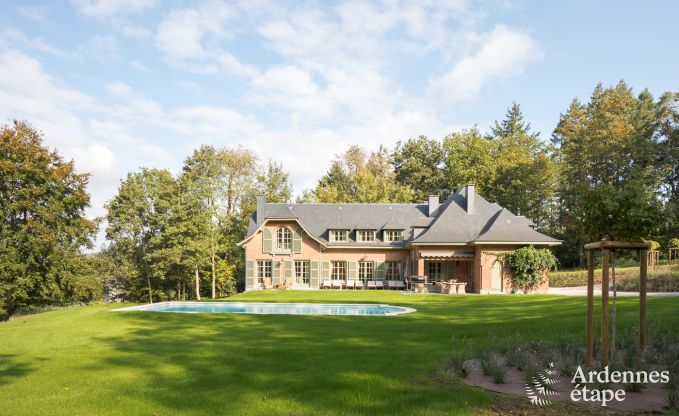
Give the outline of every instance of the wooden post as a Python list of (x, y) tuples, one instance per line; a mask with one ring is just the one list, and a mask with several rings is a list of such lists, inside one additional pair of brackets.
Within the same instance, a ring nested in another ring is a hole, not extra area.
[[(609, 287), (609, 251), (607, 248), (603, 248), (602, 271), (602, 281), (601, 285), (602, 289), (601, 325), (601, 364), (603, 368), (608, 364), (609, 344), (609, 324), (608, 319)], [(644, 255), (643, 259), (647, 259)]]
[(592, 256), (592, 250), (587, 250), (587, 257), (588, 275), (587, 280), (587, 310), (586, 333), (586, 366), (591, 367), (593, 363), (593, 303), (594, 281), (594, 268)]
[(642, 249), (641, 252), (640, 279), (639, 304), (640, 321), (639, 322), (639, 353), (642, 354), (645, 348), (646, 334), (646, 306), (647, 284), (648, 265), (647, 262), (646, 249)]

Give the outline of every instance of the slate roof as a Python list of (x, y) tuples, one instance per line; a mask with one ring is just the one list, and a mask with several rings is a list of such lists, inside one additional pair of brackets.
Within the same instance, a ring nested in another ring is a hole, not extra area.
[[(247, 241), (266, 220), (285, 219), (296, 219), (316, 239), (329, 246), (337, 245), (376, 246), (406, 246), (412, 244), (489, 243), (493, 242), (506, 243), (533, 243), (560, 244), (560, 241), (535, 231), (530, 220), (522, 216), (517, 216), (495, 203), (490, 203), (474, 192), (474, 208), (471, 214), (467, 212), (467, 186), (441, 204), (434, 217), (428, 217), (428, 204), (295, 204), (265, 203), (260, 206), (260, 212), (256, 212), (250, 222), (246, 239), (242, 242)], [(370, 229), (378, 231), (375, 243), (356, 243), (354, 231), (360, 229)], [(383, 242), (381, 230), (404, 230), (405, 241), (400, 243)], [(342, 229), (349, 230), (349, 241), (345, 243), (333, 243), (328, 241), (329, 231), (333, 229)], [(425, 231), (412, 240), (412, 227), (426, 227)]]

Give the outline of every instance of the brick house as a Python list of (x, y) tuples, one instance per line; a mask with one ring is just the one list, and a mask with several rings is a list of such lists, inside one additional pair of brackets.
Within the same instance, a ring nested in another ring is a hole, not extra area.
[[(375, 282), (402, 281), (406, 287), (417, 276), (425, 276), (428, 283), (454, 280), (466, 283), (466, 291), (474, 293), (496, 293), (512, 291), (510, 275), (497, 258), (499, 253), (530, 245), (540, 248), (558, 245), (562, 242), (534, 230), (534, 224), (527, 218), (515, 215), (497, 204), (489, 202), (475, 192), (475, 185), (467, 185), (441, 204), (437, 196), (431, 196), (425, 204), (297, 204), (267, 203), (264, 196), (257, 197), (257, 207), (249, 226), (246, 238), (237, 244), (245, 249), (246, 269), (245, 290), (251, 290), (274, 286), (285, 281), (296, 289), (318, 289), (329, 281), (347, 283), (353, 288), (373, 288)], [(546, 291), (547, 280), (537, 291)]]

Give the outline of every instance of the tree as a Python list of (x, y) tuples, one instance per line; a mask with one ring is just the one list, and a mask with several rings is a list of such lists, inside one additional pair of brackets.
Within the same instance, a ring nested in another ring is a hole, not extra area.
[[(646, 89), (636, 97), (623, 81), (611, 88), (596, 87), (587, 105), (574, 101), (566, 114), (562, 116), (553, 136), (553, 143), (558, 147), (557, 157), (562, 173), (559, 192), (562, 220), (566, 227), (572, 227), (580, 240), (589, 241), (604, 239), (640, 240), (656, 234), (662, 221), (662, 206), (659, 199), (661, 183), (657, 161), (657, 144), (655, 134), (657, 118), (653, 97)], [(615, 354), (616, 302), (617, 294), (615, 268), (615, 249), (611, 254), (613, 293), (612, 322), (612, 354)]]
[(390, 158), (386, 149), (382, 147), (368, 156), (366, 151), (359, 146), (355, 145), (351, 147), (344, 153), (338, 156), (332, 163), (328, 173), (321, 178), (314, 192), (314, 198), (317, 202), (372, 203), (379, 203), (413, 201), (414, 193), (410, 187), (399, 184), (396, 180)]
[(7, 320), (18, 307), (33, 304), (60, 303), (75, 300), (69, 284), (81, 274), (75, 265), (80, 259), (82, 247), (91, 247), (91, 240), (96, 230), (96, 225), (85, 217), (84, 210), (89, 204), (89, 195), (86, 191), (89, 175), (76, 172), (73, 161), (65, 162), (56, 151), (51, 151), (42, 145), (43, 136), (25, 121), (16, 121), (0, 128), (0, 321)]
[(266, 195), (268, 202), (277, 203), (287, 203), (291, 201), (293, 189), (289, 181), (289, 174), (283, 170), (281, 163), (269, 161), (267, 167), (258, 176), (258, 193)]
[(664, 232), (666, 239), (679, 234), (679, 92), (672, 93), (668, 92), (660, 97), (656, 106), (658, 115), (659, 159), (662, 171), (662, 192), (665, 202), (664, 210), (666, 221)]
[(226, 216), (231, 217), (239, 210), (241, 201), (246, 194), (250, 191), (256, 182), (258, 157), (254, 152), (241, 148), (236, 149), (223, 149), (220, 153), (220, 157), (224, 172), (224, 193)]
[(553, 135), (553, 142), (557, 148), (556, 156), (561, 172), (558, 194), (561, 207), (561, 221), (564, 226), (573, 228), (581, 239), (592, 241), (603, 238), (636, 240), (648, 237), (657, 232), (661, 219), (661, 206), (658, 199), (660, 186), (656, 161), (657, 148), (653, 128), (655, 113), (652, 96), (646, 91), (635, 97), (625, 83), (621, 82), (614, 87), (605, 89), (600, 85), (596, 87), (588, 104), (584, 105), (574, 101), (568, 111), (562, 117)]
[(416, 201), (425, 201), (429, 195), (439, 195), (445, 198), (451, 191), (447, 188), (443, 170), (445, 155), (442, 145), (438, 140), (429, 139), (424, 136), (420, 136), (416, 139), (410, 139), (404, 142), (398, 142), (392, 156), (396, 182), (409, 187), (414, 191)]
[(166, 256), (156, 256), (155, 252), (163, 247), (160, 240), (168, 225), (174, 202), (175, 182), (169, 171), (165, 170), (142, 168), (137, 172), (128, 174), (119, 187), (117, 195), (107, 203), (107, 220), (106, 237), (112, 244), (111, 252), (115, 263), (133, 265), (136, 272), (128, 278), (125, 295), (137, 301), (144, 292), (152, 304), (155, 296), (162, 296), (157, 283), (164, 278), (167, 267), (161, 266)]
[(479, 193), (486, 196), (495, 177), (495, 162), (493, 158), (493, 143), (481, 134), (477, 127), (452, 133), (443, 139), (442, 147), (445, 153), (444, 175), (446, 182), (445, 187), (453, 192), (457, 191), (469, 182), (474, 182)]
[(556, 179), (556, 168), (549, 155), (550, 149), (540, 141), (539, 134), (530, 132), (530, 124), (525, 122), (519, 105), (514, 102), (502, 122), (496, 122), (492, 129), (491, 140), (493, 144), (491, 148), (493, 156), (495, 170), (485, 195), (493, 201), (515, 213), (523, 215), (535, 222), (538, 227), (545, 225), (550, 215), (550, 211), (553, 207)]

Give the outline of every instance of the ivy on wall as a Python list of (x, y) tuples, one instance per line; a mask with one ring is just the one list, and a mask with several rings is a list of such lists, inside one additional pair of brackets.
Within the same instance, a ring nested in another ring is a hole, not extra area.
[(526, 293), (535, 289), (543, 283), (544, 279), (544, 272), (553, 268), (557, 265), (557, 261), (550, 249), (537, 249), (532, 246), (527, 246), (502, 255), (503, 260), (512, 273), (512, 282), (514, 287)]

